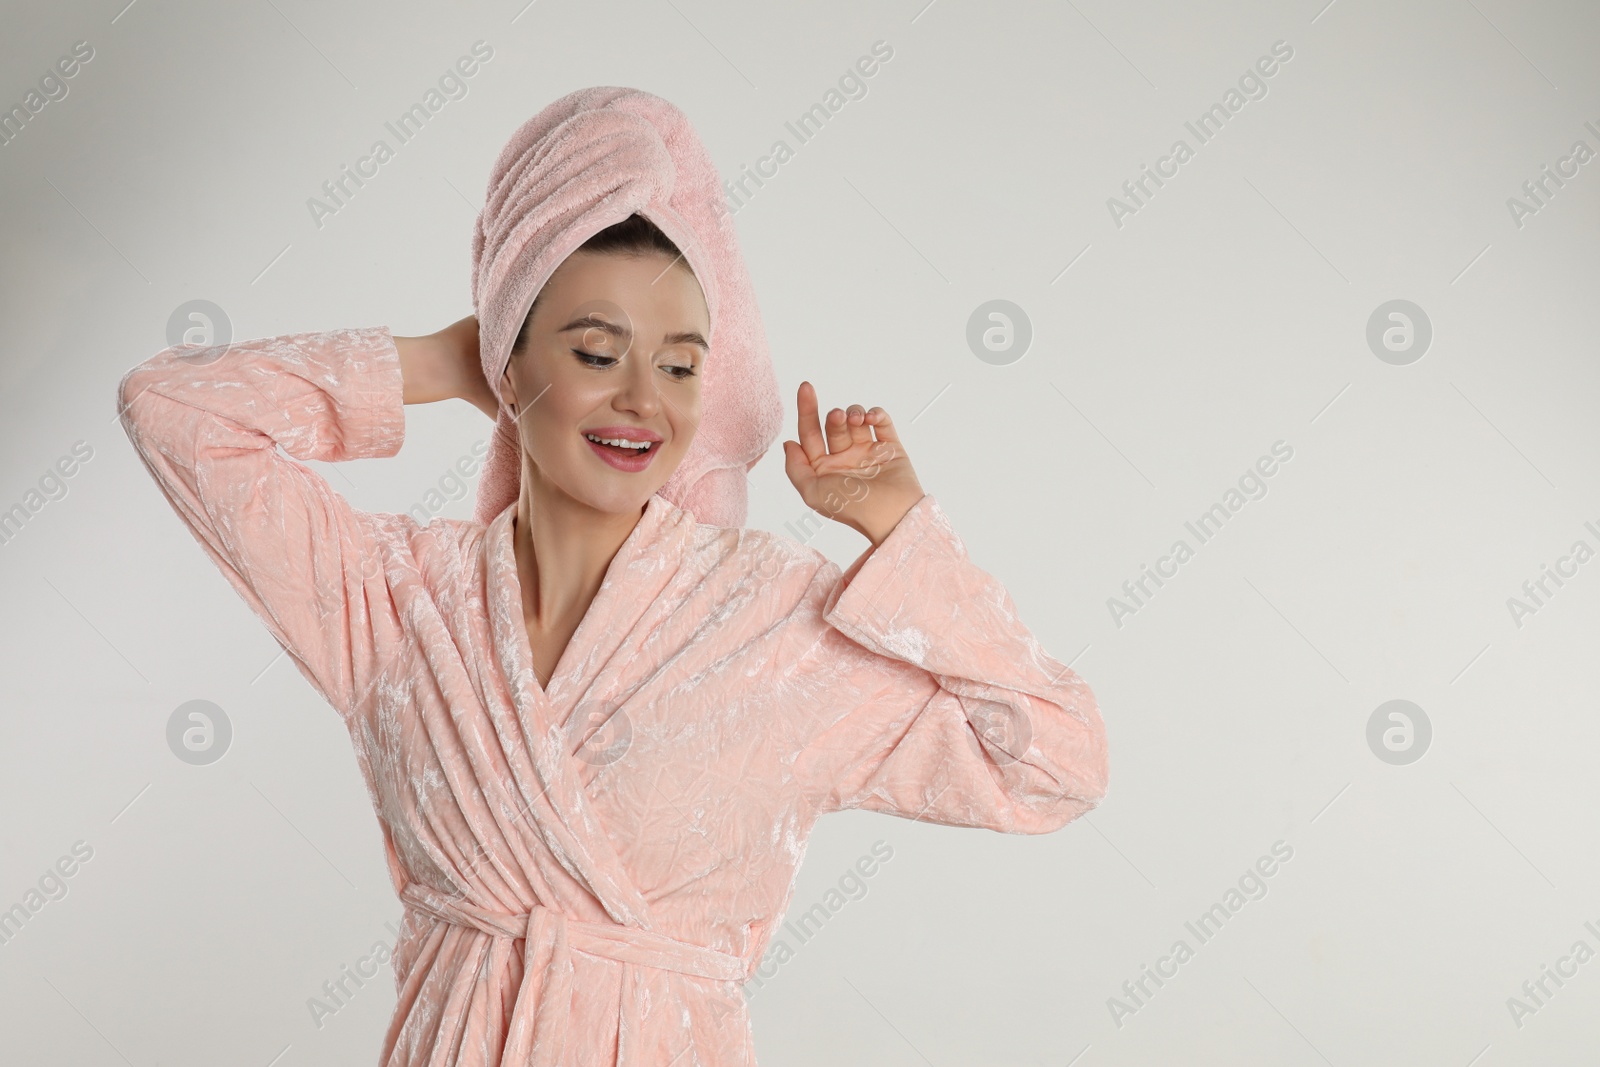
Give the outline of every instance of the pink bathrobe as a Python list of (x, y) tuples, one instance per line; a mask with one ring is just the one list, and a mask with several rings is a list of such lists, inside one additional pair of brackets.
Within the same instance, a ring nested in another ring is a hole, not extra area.
[(164, 349), (121, 381), (122, 422), (138, 453), (187, 527), (346, 725), (383, 831), (390, 873), (406, 912), (393, 959), (399, 1001), (382, 1049), (382, 1067), (599, 1067), (748, 1067), (755, 1062), (742, 988), (785, 912), (810, 831), (819, 815), (850, 808), (1010, 833), (1047, 834), (1094, 807), (1107, 792), (1107, 745), (1098, 705), (1080, 677), (1040, 649), (1001, 583), (972, 563), (935, 498), (924, 495), (884, 541), (843, 571), (815, 550), (761, 530), (707, 526), (657, 494), (608, 567), (603, 583), (544, 691), (533, 673), (507, 508), (488, 524), (357, 511), (297, 459), (338, 460), (394, 456), (404, 436), (399, 354), (386, 327), (287, 335), (215, 349)]

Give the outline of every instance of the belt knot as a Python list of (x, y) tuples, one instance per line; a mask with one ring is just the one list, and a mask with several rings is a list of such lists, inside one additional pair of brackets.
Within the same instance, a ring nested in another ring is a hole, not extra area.
[(682, 941), (659, 933), (613, 923), (574, 919), (557, 909), (536, 903), (525, 913), (505, 913), (483, 909), (413, 881), (399, 895), (404, 902), (447, 923), (475, 929), (495, 938), (527, 939), (526, 952), (531, 959), (540, 952), (570, 947), (583, 953), (622, 962), (658, 968), (715, 980), (742, 981), (747, 977), (743, 959), (713, 948)]

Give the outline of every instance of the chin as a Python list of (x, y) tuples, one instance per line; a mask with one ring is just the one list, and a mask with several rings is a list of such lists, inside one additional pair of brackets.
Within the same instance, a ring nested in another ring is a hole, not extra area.
[(598, 511), (613, 514), (637, 514), (667, 481), (667, 477), (652, 477), (647, 481), (630, 479), (620, 484), (599, 485), (590, 475), (586, 480), (580, 482), (584, 491), (571, 493), (572, 496)]
[(653, 491), (638, 498), (625, 501), (620, 501), (614, 498), (591, 504), (596, 510), (610, 514), (621, 515), (639, 515), (647, 505), (650, 497), (654, 495)]

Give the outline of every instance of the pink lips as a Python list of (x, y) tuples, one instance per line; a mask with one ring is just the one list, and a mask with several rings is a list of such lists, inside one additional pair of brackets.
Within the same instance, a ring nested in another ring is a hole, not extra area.
[(641, 455), (597, 443), (584, 436), (583, 440), (597, 456), (616, 469), (632, 473), (643, 471), (650, 465), (662, 440), (661, 436), (655, 432), (636, 427), (603, 427), (583, 432), (603, 437), (652, 442), (652, 447)]

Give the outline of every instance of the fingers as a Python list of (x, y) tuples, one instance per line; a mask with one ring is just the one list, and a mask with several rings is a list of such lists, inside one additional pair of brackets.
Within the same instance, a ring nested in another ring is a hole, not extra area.
[(869, 445), (873, 443), (873, 429), (868, 417), (867, 410), (857, 403), (850, 406), (846, 413), (852, 444), (865, 444)]
[(797, 431), (800, 444), (809, 460), (814, 462), (826, 455), (827, 451), (818, 417), (818, 409), (814, 387), (806, 380), (800, 384), (797, 397), (798, 421)]
[(877, 440), (899, 443), (900, 439), (897, 431), (888, 413), (880, 407), (874, 407), (868, 414), (871, 425), (877, 436)]
[(802, 381), (797, 396), (799, 443), (810, 460), (815, 461), (830, 453), (847, 450), (857, 444), (872, 444), (875, 440), (899, 443), (900, 439), (887, 411), (876, 406), (869, 410), (856, 403), (846, 409), (832, 408), (824, 419), (820, 419), (815, 389), (808, 381)]
[(854, 439), (847, 414), (836, 408), (830, 410), (825, 421), (825, 430), (830, 453), (843, 451), (851, 447)]
[(801, 445), (797, 442), (785, 441), (783, 445), (785, 471), (791, 482), (803, 495), (808, 492), (810, 484), (816, 480), (814, 471)]

